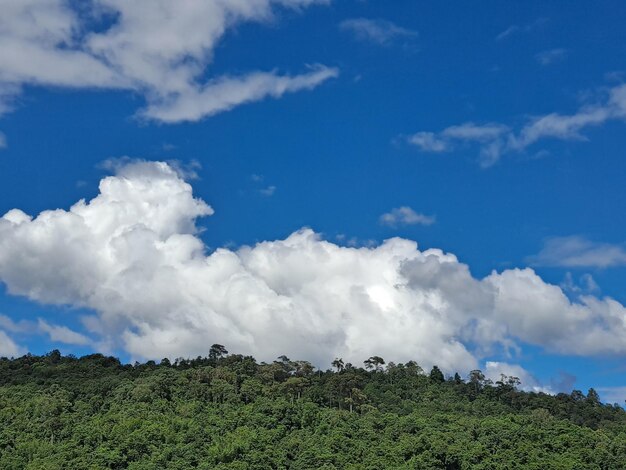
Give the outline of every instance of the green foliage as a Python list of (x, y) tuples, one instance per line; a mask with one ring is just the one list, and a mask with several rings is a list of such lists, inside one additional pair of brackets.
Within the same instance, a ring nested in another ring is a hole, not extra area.
[(596, 392), (550, 395), (519, 391), (519, 378), (504, 376), (493, 385), (480, 371), (472, 371), (466, 381), (457, 374), (447, 379), (436, 366), (427, 375), (417, 363), (393, 364), (375, 355), (363, 362), (368, 370), (335, 359), (332, 370), (316, 371), (307, 361), (293, 361), (283, 355), (271, 364), (256, 362), (251, 356), (229, 355), (222, 345), (212, 345), (208, 357), (124, 366), (117, 359), (96, 354), (77, 359), (54, 351), (44, 356), (28, 355), (14, 360), (0, 359), (0, 469), (123, 469), (146, 470), (169, 469), (348, 469), (624, 469), (626, 460), (626, 413), (620, 407), (601, 403)]

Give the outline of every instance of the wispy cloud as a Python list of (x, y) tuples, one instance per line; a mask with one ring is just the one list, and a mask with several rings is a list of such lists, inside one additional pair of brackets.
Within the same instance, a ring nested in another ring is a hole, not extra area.
[(353, 236), (348, 238), (345, 234), (336, 234), (336, 240), (341, 244), (351, 247), (357, 247), (361, 248), (362, 247), (371, 248), (376, 247), (380, 243), (374, 239), (361, 239), (357, 237)]
[(7, 143), (5, 134), (1, 132), (0, 133), (0, 149), (3, 149), (7, 147)]
[(265, 180), (265, 176), (261, 174), (250, 174), (250, 180), (258, 187), (255, 191), (262, 196), (269, 197), (273, 196), (277, 189), (276, 185), (270, 184), (263, 187), (258, 188)]
[(610, 120), (624, 120), (626, 116), (626, 85), (619, 85), (608, 90), (603, 100), (599, 102), (585, 104), (572, 114), (553, 113), (528, 119), (526, 124), (515, 130), (506, 125), (499, 123), (476, 124), (471, 122), (448, 127), (439, 132), (421, 131), (406, 137), (407, 142), (425, 152), (440, 153), (452, 151), (461, 144), (479, 144), (480, 165), (487, 168), (497, 162), (504, 154), (524, 151), (530, 146), (543, 139), (550, 138), (562, 140), (587, 140), (582, 132), (585, 128), (601, 125)]
[(531, 32), (549, 21), (545, 18), (540, 18), (530, 23), (523, 25), (511, 25), (496, 36), (496, 41), (501, 41), (517, 34), (526, 34)]
[(442, 138), (438, 137), (438, 135), (432, 132), (422, 131), (414, 134), (408, 137), (407, 140), (410, 144), (415, 145), (423, 151), (428, 152), (439, 153), (448, 151), (450, 148), (449, 142)]
[(406, 206), (403, 206), (398, 208), (394, 208), (389, 212), (382, 214), (379, 218), (380, 224), (392, 227), (396, 227), (400, 225), (431, 225), (435, 223), (435, 217), (422, 214), (415, 211), (410, 207)]
[(380, 19), (354, 18), (342, 21), (339, 26), (341, 30), (352, 33), (357, 40), (366, 41), (385, 46), (390, 44), (399, 39), (410, 39), (418, 37), (418, 32), (413, 30), (401, 27), (388, 20)]
[(276, 186), (272, 185), (271, 185), (267, 187), (259, 190), (259, 193), (264, 196), (266, 197), (270, 197), (271, 196), (275, 193), (276, 189)]
[(508, 127), (497, 123), (489, 123), (481, 125), (478, 125), (472, 122), (468, 122), (463, 124), (451, 126), (445, 129), (441, 133), (441, 137), (444, 141), (457, 140), (472, 142), (477, 142), (481, 143), (493, 141), (510, 131)]
[(37, 322), (25, 320), (21, 320), (17, 323), (7, 316), (0, 314), (0, 329), (16, 334), (25, 335), (38, 335), (45, 334), (49, 337), (51, 341), (61, 343), (75, 345), (85, 345), (92, 344), (91, 339), (86, 336), (71, 329), (66, 326), (52, 324), (41, 318), (39, 318)]
[(564, 60), (568, 54), (568, 50), (561, 48), (556, 48), (554, 49), (546, 50), (539, 53), (535, 55), (535, 58), (540, 65), (546, 66), (550, 65), (556, 62)]
[(626, 250), (623, 245), (594, 242), (583, 237), (579, 236), (568, 236), (566, 237), (555, 237), (547, 239), (541, 251), (537, 254), (528, 258), (529, 262), (537, 266), (549, 266), (579, 268), (605, 268), (626, 265)]
[(39, 330), (48, 334), (52, 342), (58, 342), (73, 345), (87, 345), (93, 342), (86, 336), (72, 330), (66, 326), (52, 325), (42, 319), (38, 319), (38, 324)]
[(613, 387), (602, 387), (596, 388), (600, 395), (603, 401), (607, 403), (617, 403), (623, 406), (626, 401), (626, 386), (617, 386)]
[(261, 182), (264, 180), (264, 176), (262, 175), (256, 174), (252, 174), (251, 173), (250, 178), (253, 182)]
[(563, 290), (574, 295), (582, 295), (597, 292), (600, 290), (592, 275), (588, 273), (581, 275), (576, 283), (571, 272), (567, 272), (563, 281), (560, 285)]
[(226, 32), (241, 23), (271, 21), (276, 10), (283, 8), (299, 9), (315, 4), (326, 4), (329, 0), (260, 0), (253, 2), (181, 2), (174, 0), (161, 0), (156, 7), (151, 2), (104, 0), (84, 3), (82, 15), (65, 0), (22, 0), (2, 3), (3, 13), (0, 18), (0, 113), (10, 111), (12, 99), (27, 85), (85, 89), (105, 89), (133, 91), (145, 99), (147, 105), (137, 113), (142, 118), (169, 123), (198, 120), (233, 108), (238, 105), (271, 97), (278, 98), (287, 93), (311, 89), (339, 74), (336, 68), (317, 65), (298, 74), (283, 74), (276, 71), (254, 71), (238, 76), (227, 75), (206, 77), (206, 71), (213, 59), (215, 50)]

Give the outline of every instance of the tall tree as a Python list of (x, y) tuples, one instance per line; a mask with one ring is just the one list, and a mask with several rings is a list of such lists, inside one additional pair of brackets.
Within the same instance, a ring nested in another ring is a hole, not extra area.
[(332, 362), (331, 364), (337, 371), (338, 372), (342, 371), (344, 368), (344, 362), (342, 358), (335, 358)]
[(445, 379), (443, 372), (437, 367), (439, 366), (434, 365), (430, 372), (429, 376), (432, 382), (437, 383), (442, 383), (446, 380)]
[(219, 358), (221, 358), (227, 354), (228, 354), (228, 352), (224, 346), (220, 344), (213, 344), (210, 349), (209, 352), (209, 358), (212, 362), (216, 362)]
[(377, 371), (381, 371), (382, 367), (385, 363), (384, 359), (382, 357), (378, 356), (371, 356), (371, 357), (364, 361), (364, 366), (365, 364), (366, 369), (370, 370), (374, 369)]

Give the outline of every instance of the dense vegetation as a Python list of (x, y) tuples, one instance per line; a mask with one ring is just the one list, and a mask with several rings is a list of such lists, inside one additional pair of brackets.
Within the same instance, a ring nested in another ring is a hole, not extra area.
[(363, 369), (335, 360), (331, 371), (317, 371), (308, 363), (282, 357), (270, 364), (256, 362), (252, 357), (229, 355), (221, 345), (213, 345), (208, 358), (125, 365), (114, 358), (96, 354), (79, 358), (61, 356), (57, 350), (43, 356), (28, 355), (17, 359), (0, 359), (0, 469), (267, 469), (278, 468), (301, 469), (607, 469), (626, 469), (626, 413), (619, 406), (602, 404), (592, 388), (586, 395), (578, 391), (554, 396), (519, 391), (516, 377), (505, 377), (492, 384), (477, 370), (464, 380), (459, 375), (446, 379), (437, 367), (426, 373), (416, 363), (390, 364), (375, 356), (367, 360)]

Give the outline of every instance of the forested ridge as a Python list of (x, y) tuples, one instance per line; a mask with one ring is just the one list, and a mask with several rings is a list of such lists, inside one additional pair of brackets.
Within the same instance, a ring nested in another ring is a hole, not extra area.
[(553, 395), (520, 391), (518, 378), (504, 376), (493, 384), (477, 369), (464, 378), (457, 374), (447, 378), (436, 366), (425, 372), (417, 363), (393, 364), (373, 355), (360, 368), (337, 358), (328, 371), (317, 370), (307, 361), (294, 361), (284, 356), (271, 363), (259, 363), (252, 357), (228, 353), (222, 345), (212, 345), (208, 357), (122, 365), (118, 359), (97, 354), (81, 357), (63, 356), (56, 350), (44, 356), (27, 355), (16, 359), (0, 359), (0, 469), (356, 469), (626, 469), (626, 412), (617, 405), (603, 404), (594, 390)]

